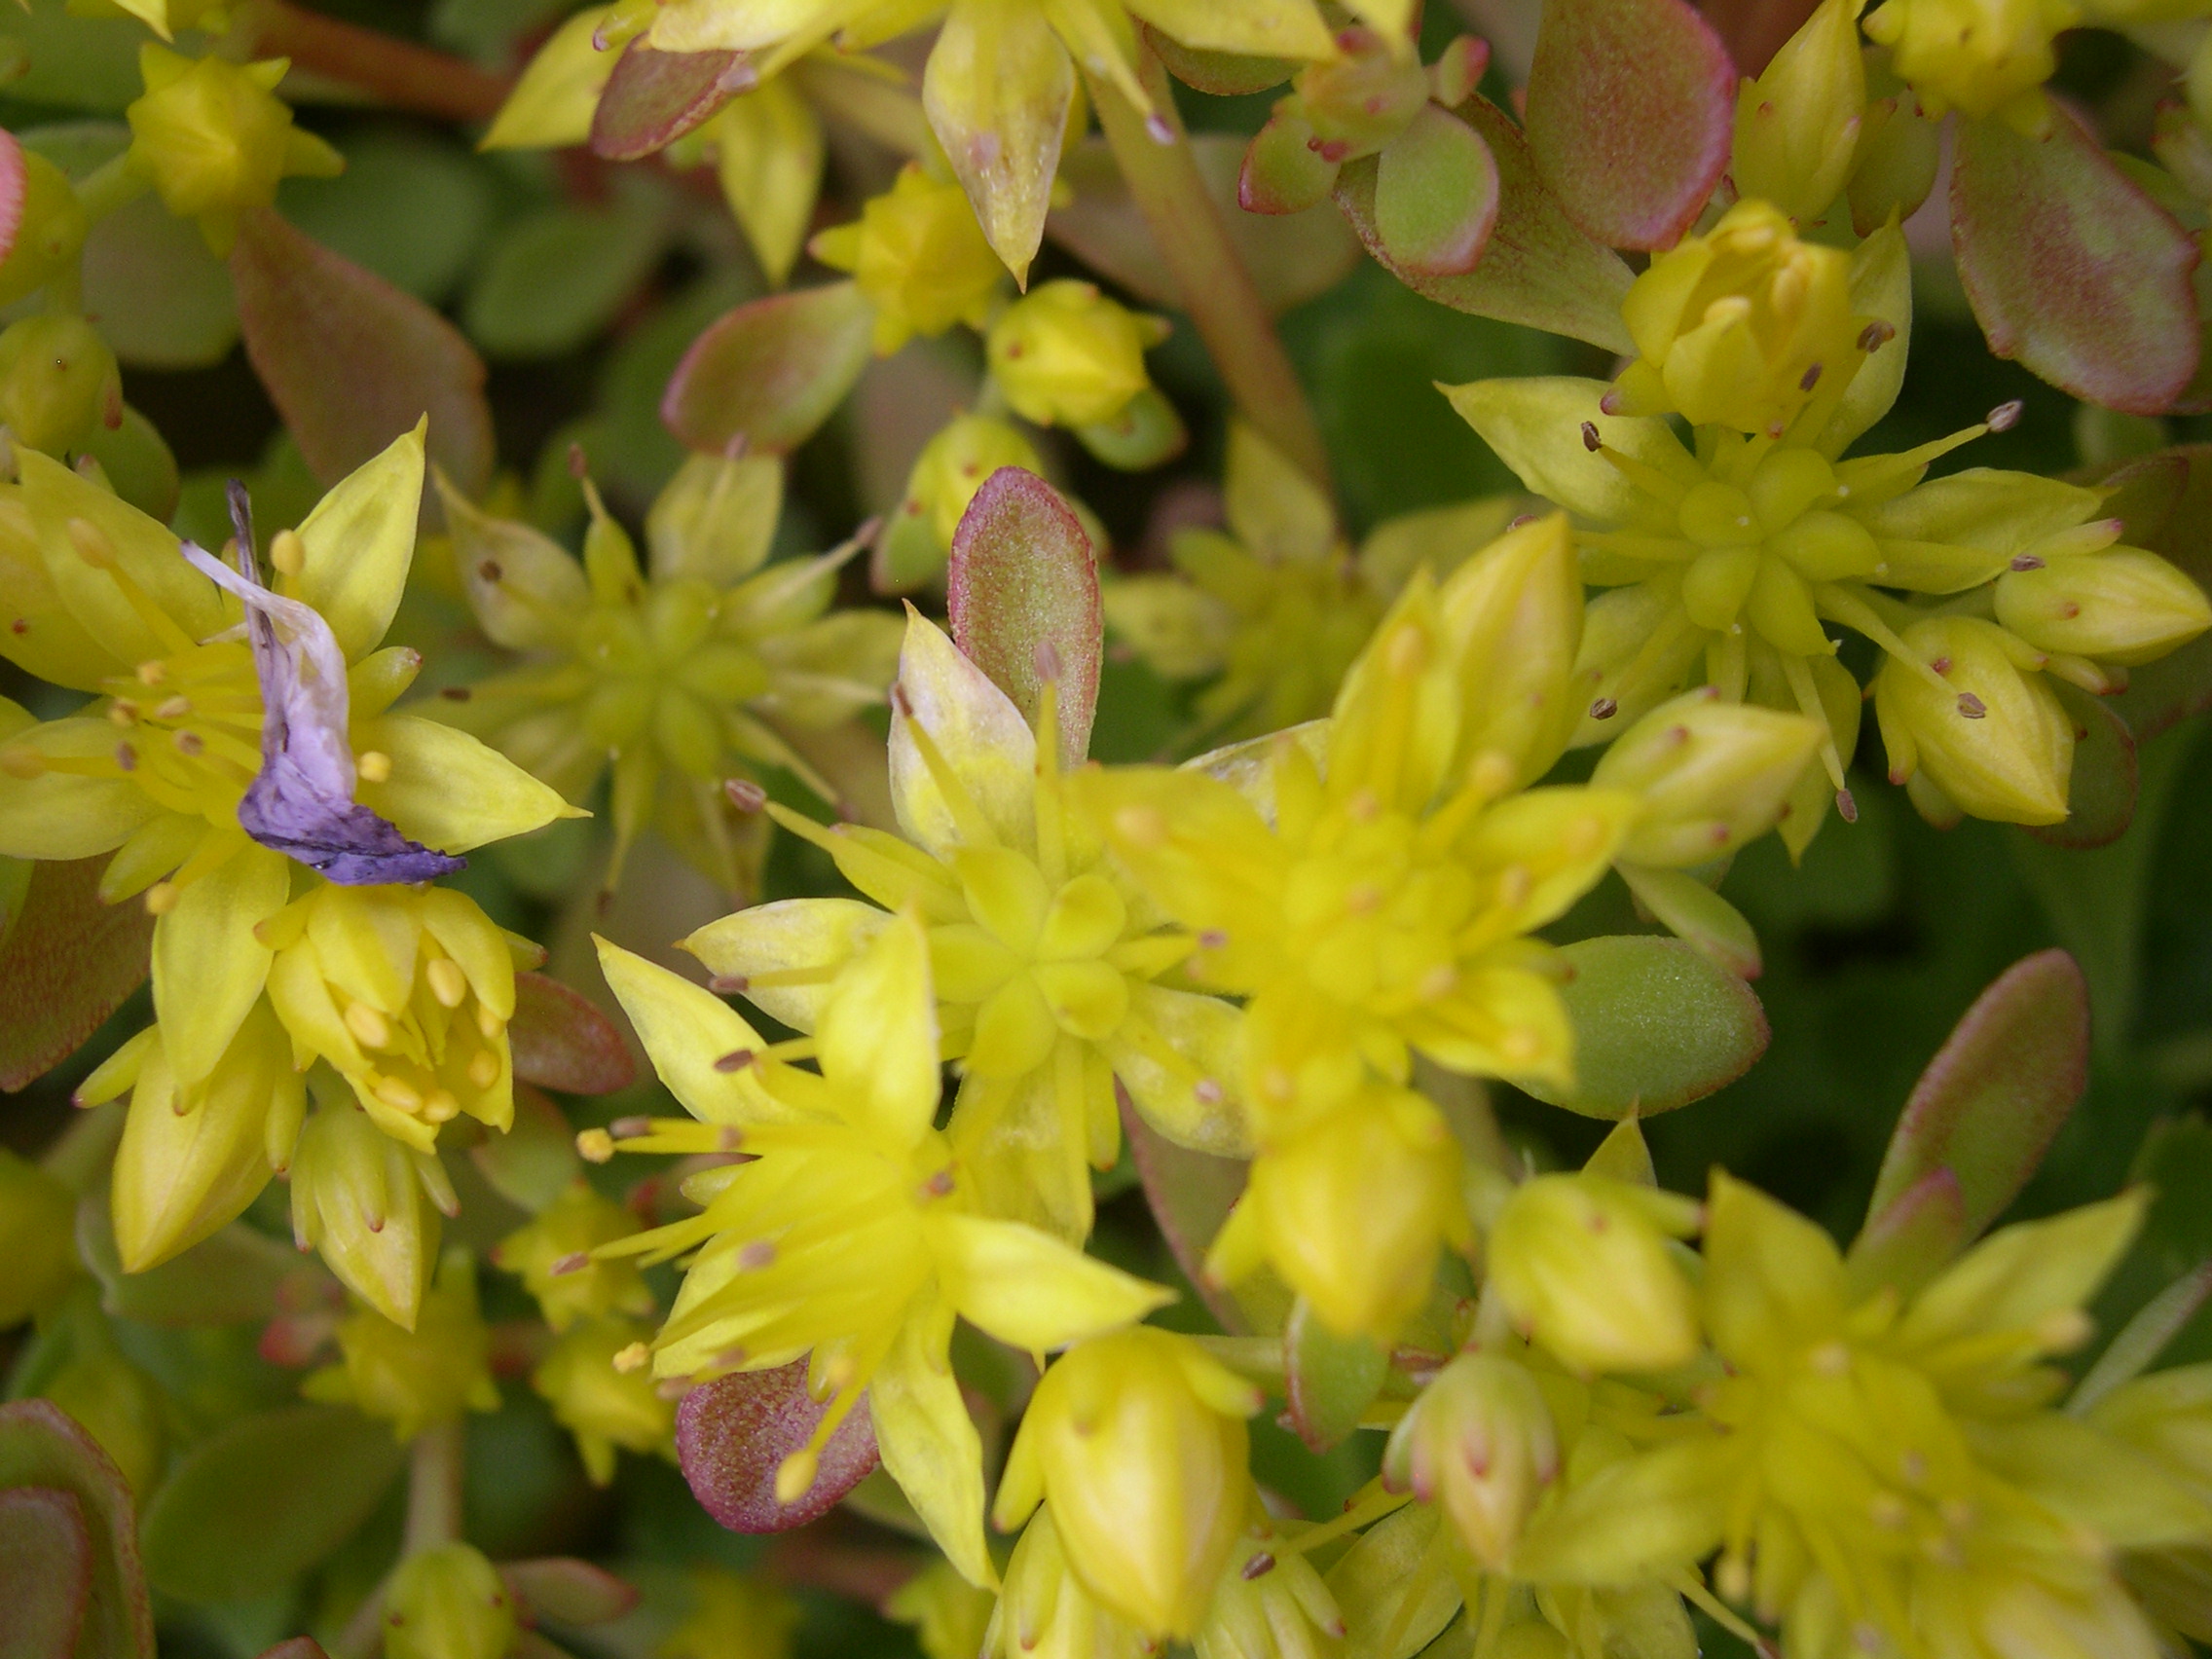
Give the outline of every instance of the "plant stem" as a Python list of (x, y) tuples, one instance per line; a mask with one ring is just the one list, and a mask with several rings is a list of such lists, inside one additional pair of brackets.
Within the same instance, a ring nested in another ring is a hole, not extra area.
[(1183, 303), (1244, 418), (1288, 458), (1326, 489), (1329, 485), (1328, 459), (1312, 412), (1255, 284), (1239, 256), (1198, 169), (1189, 137), (1181, 126), (1165, 67), (1140, 33), (1137, 48), (1140, 81), (1154, 107), (1150, 114), (1135, 107), (1108, 78), (1094, 77), (1088, 82), (1109, 145), (1183, 298)]
[(463, 1448), (461, 1424), (456, 1420), (425, 1428), (413, 1441), (407, 1512), (402, 1546), (402, 1558), (456, 1539), (461, 1535)]
[(341, 82), (371, 94), (392, 108), (462, 122), (487, 120), (498, 111), (509, 89), (509, 82), (459, 57), (311, 11), (282, 0), (256, 0), (244, 14), (240, 32), (255, 55), (287, 56), (296, 67)]
[(97, 220), (131, 202), (151, 188), (151, 179), (129, 166), (129, 151), (125, 150), (75, 183), (76, 196), (90, 219)]

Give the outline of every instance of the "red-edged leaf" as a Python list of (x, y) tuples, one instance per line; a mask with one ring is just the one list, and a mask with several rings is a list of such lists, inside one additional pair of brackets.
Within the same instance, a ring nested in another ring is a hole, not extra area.
[(535, 972), (516, 974), (516, 1009), (508, 1027), (515, 1076), (524, 1082), (568, 1093), (604, 1094), (626, 1088), (635, 1079), (635, 1064), (618, 1028), (587, 999), (564, 984)]
[(501, 1564), (498, 1570), (524, 1616), (530, 1620), (546, 1619), (571, 1626), (588, 1626), (609, 1622), (626, 1614), (639, 1601), (639, 1592), (624, 1580), (589, 1563), (572, 1558), (544, 1558)]
[(1528, 90), (1526, 129), (1536, 166), (1570, 216), (1590, 236), (1608, 246), (1645, 249), (1669, 246), (1693, 223), (1727, 166), (1733, 131), (1737, 73), (1719, 37), (1684, 0), (1547, 0), (1541, 14)]
[(296, 1637), (277, 1643), (263, 1652), (258, 1659), (329, 1659), (325, 1651), (315, 1640), (310, 1637)]
[(609, 160), (630, 161), (649, 155), (703, 124), (731, 99), (756, 84), (758, 76), (745, 54), (733, 51), (673, 53), (654, 51), (643, 35), (632, 41), (614, 66), (594, 112), (589, 140), (591, 151)]
[(1877, 1213), (1871, 1214), (1849, 1251), (1847, 1266), (1855, 1291), (1866, 1296), (1886, 1285), (1906, 1296), (1923, 1286), (1970, 1241), (1959, 1180), (1950, 1168), (1940, 1165), (1904, 1190)]
[(680, 440), (695, 451), (720, 453), (741, 437), (755, 450), (782, 454), (797, 448), (829, 419), (869, 362), (874, 311), (854, 282), (839, 282), (753, 300), (724, 314), (694, 341), (671, 378), (661, 408), (663, 422)]
[(2118, 410), (2151, 416), (2169, 410), (2189, 386), (2197, 368), (2200, 336), (2191, 276), (2199, 256), (2194, 240), (2109, 158), (2071, 113), (2056, 104), (2043, 138), (2024, 137), (1999, 119), (1960, 124), (1951, 185), (1952, 229), (1961, 277), (1992, 352), (2010, 357), (2076, 396)]
[(948, 613), (956, 645), (1025, 713), (1034, 719), (1046, 668), (1056, 667), (1061, 764), (1078, 766), (1088, 753), (1102, 662), (1102, 616), (1095, 552), (1084, 528), (1051, 485), (1031, 472), (1010, 465), (991, 474), (975, 496), (957, 527), (949, 560)]
[(0, 943), (0, 1007), (10, 1012), (0, 1022), (0, 1090), (18, 1090), (73, 1052), (148, 977), (153, 919), (136, 901), (104, 905), (96, 895), (104, 859), (37, 864), (32, 872), (20, 913)]
[(2027, 832), (2050, 845), (2072, 848), (2100, 847), (2117, 840), (2133, 821), (2138, 792), (2137, 740), (2126, 722), (2106, 701), (2066, 682), (2050, 682), (2072, 722), (2076, 740), (2070, 786), (2068, 818), (2055, 825), (2031, 827)]
[[(2124, 540), (2161, 554), (2202, 586), (2212, 589), (2212, 445), (2187, 445), (2123, 466), (2100, 481), (2116, 491), (2104, 506), (2124, 521)], [(2206, 635), (2156, 662), (2130, 669), (2128, 689), (2111, 701), (2142, 743), (2153, 739), (2183, 719), (2212, 707), (2212, 635)], [(2158, 510), (2172, 467), (2182, 468), (2179, 484), (2162, 515)]]
[(0, 1659), (71, 1659), (90, 1602), (93, 1552), (82, 1506), (70, 1492), (39, 1487), (0, 1489)]
[(1358, 1336), (1342, 1336), (1328, 1330), (1302, 1297), (1295, 1305), (1283, 1334), (1289, 1418), (1293, 1429), (1312, 1452), (1325, 1453), (1353, 1432), (1380, 1393), (1389, 1370), (1389, 1354), (1371, 1340)]
[(1156, 1221), (1184, 1274), (1223, 1328), (1231, 1334), (1273, 1335), (1283, 1330), (1292, 1310), (1292, 1296), (1279, 1280), (1265, 1272), (1231, 1291), (1210, 1281), (1203, 1272), (1204, 1256), (1245, 1188), (1249, 1163), (1187, 1149), (1168, 1140), (1146, 1123), (1117, 1083), (1117, 1098), (1131, 1158)]
[(495, 448), (482, 361), (458, 329), (424, 302), (325, 248), (268, 209), (246, 213), (230, 263), (247, 355), (313, 474), (329, 486), (382, 450), (427, 414), (427, 453), (466, 496), (479, 496), (491, 475)]
[(1918, 1082), (1891, 1139), (1868, 1213), (1877, 1218), (1933, 1172), (1946, 1168), (1957, 1177), (1964, 1238), (1971, 1239), (1987, 1228), (2029, 1179), (2085, 1085), (2089, 1043), (2089, 1008), (2086, 984), (2073, 957), (2055, 948), (2022, 959), (1992, 983), (1972, 1005)]
[(33, 1486), (69, 1493), (78, 1502), (92, 1549), (90, 1592), (77, 1651), (104, 1659), (155, 1659), (155, 1632), (140, 1563), (129, 1489), (112, 1461), (72, 1419), (45, 1399), (26, 1399), (0, 1406), (0, 1490)]
[(16, 239), (20, 230), (27, 190), (27, 179), (23, 151), (13, 134), (0, 129), (0, 261), (4, 261), (13, 250)]
[(1454, 309), (1569, 335), (1618, 353), (1635, 350), (1620, 316), (1620, 304), (1635, 278), (1625, 263), (1579, 229), (1538, 175), (1526, 138), (1502, 111), (1477, 95), (1456, 110), (1488, 146), (1498, 173), (1498, 210), (1480, 263), (1467, 274), (1436, 276), (1397, 265), (1382, 242), (1376, 219), (1377, 160), (1368, 158), (1346, 165), (1338, 176), (1335, 199), (1368, 251), (1417, 293)]
[(785, 1457), (805, 1446), (825, 1415), (826, 1403), (814, 1400), (806, 1388), (807, 1361), (801, 1360), (774, 1370), (727, 1375), (692, 1389), (682, 1399), (677, 1415), (677, 1446), (681, 1466), (698, 1500), (721, 1525), (735, 1531), (757, 1534), (787, 1530), (821, 1517), (879, 1463), (879, 1456), (866, 1399), (854, 1407), (823, 1447), (815, 1484), (793, 1504), (779, 1504), (775, 1494), (776, 1474)]
[(1431, 103), (1420, 109), (1403, 133), (1378, 155), (1375, 205), (1378, 234), (1397, 264), (1432, 276), (1462, 275), (1476, 268), (1493, 227), (1498, 211), (1498, 172), (1488, 147), (1466, 123)]

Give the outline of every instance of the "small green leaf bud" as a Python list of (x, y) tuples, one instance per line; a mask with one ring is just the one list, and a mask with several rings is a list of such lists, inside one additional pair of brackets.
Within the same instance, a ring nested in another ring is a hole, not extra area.
[(1390, 1435), (1383, 1465), (1386, 1483), (1443, 1508), (1476, 1561), (1491, 1570), (1503, 1569), (1530, 1511), (1560, 1470), (1560, 1449), (1550, 1411), (1531, 1372), (1514, 1360), (1490, 1353), (1468, 1352), (1457, 1355), (1423, 1390)]
[(474, 1547), (456, 1541), (422, 1550), (406, 1559), (394, 1572), (387, 1597), (383, 1622), (386, 1659), (500, 1659), (515, 1638), (517, 1622), (511, 1598), (492, 1564)]
[(18, 442), (56, 457), (86, 447), (95, 426), (119, 427), (123, 414), (121, 375), (114, 353), (92, 325), (81, 316), (50, 313), (20, 319), (0, 332), (0, 418)]

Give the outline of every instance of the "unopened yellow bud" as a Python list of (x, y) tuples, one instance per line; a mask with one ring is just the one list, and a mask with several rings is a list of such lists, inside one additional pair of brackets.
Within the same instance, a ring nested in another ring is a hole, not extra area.
[(1044, 466), (1035, 449), (1017, 427), (1005, 421), (985, 416), (962, 415), (949, 422), (924, 449), (909, 476), (905, 511), (924, 513), (939, 543), (948, 549), (966, 508), (984, 482), (1001, 467), (1015, 466), (1041, 474)]
[(1567, 516), (1555, 514), (1510, 531), (1460, 566), (1441, 587), (1438, 603), (1459, 663), (1462, 689), (1460, 750), (1471, 760), (1493, 754), (1510, 766), (1497, 780), (1496, 793), (1545, 774), (1564, 751), (1583, 711), (1573, 695), (1572, 671), (1584, 625), (1584, 594)]
[(638, 1233), (641, 1224), (627, 1208), (600, 1195), (580, 1178), (573, 1181), (530, 1224), (510, 1234), (494, 1248), (490, 1260), (502, 1271), (520, 1274), (554, 1331), (564, 1331), (580, 1316), (598, 1317), (617, 1313), (639, 1316), (653, 1310), (654, 1301), (632, 1259), (593, 1260), (590, 1253), (598, 1246)]
[(49, 1307), (76, 1275), (75, 1197), (59, 1180), (10, 1151), (0, 1147), (0, 1261), (7, 1263), (7, 1272), (0, 1275), (0, 1331), (18, 1324)]
[(1615, 741), (1592, 774), (1593, 785), (1640, 793), (1646, 808), (1627, 834), (1620, 855), (1634, 864), (1687, 868), (1729, 853), (1776, 826), (1799, 778), (1818, 752), (1824, 735), (1821, 724), (1800, 715), (1721, 701), (1715, 688), (1706, 686), (1654, 709)]
[(1101, 1603), (1157, 1636), (1187, 1637), (1197, 1628), (1251, 1501), (1244, 1419), (1260, 1407), (1260, 1394), (1184, 1337), (1141, 1326), (1080, 1344), (1046, 1372), (1023, 1418), (993, 1512), (995, 1524), (1010, 1529), (1042, 1500), (1049, 1503), (1072, 1570)]
[(2212, 608), (2203, 589), (2182, 571), (2154, 554), (2125, 546), (2039, 560), (2033, 552), (2017, 558), (1994, 585), (1997, 620), (2041, 651), (2088, 657), (2107, 664), (2128, 666), (2155, 660), (2212, 628)]
[(364, 1112), (350, 1105), (324, 1106), (302, 1128), (289, 1174), (294, 1235), (303, 1247), (316, 1248), (338, 1278), (388, 1320), (412, 1329), (437, 1246), (440, 1214), (426, 1199), (424, 1181), (435, 1177), (425, 1161), (377, 1129)]
[(80, 316), (50, 313), (18, 320), (0, 333), (0, 417), (17, 442), (56, 457), (86, 447), (96, 427), (120, 425), (123, 406), (120, 372), (115, 355), (94, 327)]
[(1656, 256), (1623, 300), (1623, 316), (1639, 353), (1605, 397), (1606, 412), (1625, 415), (1678, 413), (1695, 424), (1717, 424), (1744, 432), (1780, 436), (1825, 377), (1852, 375), (1864, 353), (1858, 342), (1865, 321), (1854, 317), (1849, 287), (1850, 256), (1841, 250), (1799, 240), (1788, 217), (1769, 202), (1742, 200), (1707, 235), (1686, 237), (1674, 249)]
[(518, 1627), (514, 1608), (500, 1577), (483, 1554), (471, 1546), (458, 1541), (432, 1546), (406, 1558), (395, 1571), (387, 1594), (383, 1623), (386, 1659), (500, 1659), (512, 1643)]
[(1843, 189), (1853, 162), (1866, 101), (1865, 77), (1856, 18), (1863, 0), (1825, 0), (1783, 47), (1755, 80), (1746, 80), (1739, 91), (1730, 172), (1740, 198), (1769, 200), (1785, 214), (1804, 225), (1818, 219)]
[(71, 267), (84, 243), (89, 227), (88, 217), (64, 172), (43, 155), (22, 151), (23, 198), (16, 236), (4, 260), (0, 260), (0, 306), (14, 306)]
[(983, 1659), (1150, 1659), (1161, 1647), (1142, 1628), (1101, 1604), (1070, 1569), (1049, 1506), (1035, 1515), (1018, 1539), (1005, 1573), (1002, 1593), (985, 1631), (982, 1646)]
[(1670, 1255), (1668, 1235), (1692, 1232), (1697, 1208), (1686, 1199), (1594, 1174), (1541, 1175), (1519, 1187), (1500, 1212), (1490, 1236), (1490, 1282), (1518, 1327), (1570, 1367), (1581, 1372), (1657, 1372), (1685, 1364), (1698, 1353), (1699, 1331), (1690, 1285)]
[(1531, 1373), (1521, 1363), (1498, 1354), (1461, 1352), (1428, 1384), (1391, 1434), (1384, 1459), (1385, 1477), (1394, 1488), (1412, 1490), (1421, 1501), (1441, 1505), (1477, 1562), (1493, 1570), (1502, 1569), (1533, 1506), (1560, 1470), (1560, 1451), (1551, 1413)]
[(986, 241), (967, 197), (957, 185), (934, 179), (917, 165), (908, 165), (888, 192), (868, 201), (859, 221), (818, 234), (809, 249), (825, 265), (851, 273), (875, 311), (874, 343), (878, 355), (888, 355), (914, 335), (935, 336), (963, 321), (979, 328), (1006, 269)]
[(343, 159), (326, 142), (293, 126), (292, 112), (273, 92), (289, 66), (282, 58), (239, 65), (211, 55), (195, 61), (149, 42), (140, 49), (140, 68), (147, 92), (125, 111), (133, 135), (129, 165), (152, 182), (171, 214), (198, 219), (211, 250), (227, 255), (242, 210), (274, 204), (278, 182), (287, 175), (332, 176), (343, 170)]
[(1940, 794), (1914, 793), (1924, 813), (1955, 817), (1959, 811), (1991, 820), (2035, 825), (2058, 823), (2067, 816), (2075, 738), (2067, 714), (2043, 675), (2033, 671), (2039, 657), (2032, 647), (1993, 623), (1967, 616), (1927, 620), (1907, 630), (1902, 639), (1917, 663), (1889, 659), (1875, 681), (1876, 713), (1895, 783), (1923, 778)]
[(1111, 421), (1150, 384), (1143, 361), (1144, 350), (1164, 339), (1168, 328), (1162, 319), (1127, 311), (1088, 282), (1065, 277), (1042, 285), (1009, 308), (992, 326), (986, 343), (992, 375), (1015, 413), (1038, 424), (1086, 426)]
[(424, 1294), (412, 1330), (401, 1326), (372, 1309), (359, 1309), (341, 1322), (337, 1334), (342, 1363), (311, 1375), (302, 1390), (313, 1399), (349, 1403), (366, 1415), (392, 1422), (396, 1439), (410, 1440), (426, 1427), (458, 1420), (465, 1410), (497, 1411), (500, 1402), (488, 1367), (489, 1333), (479, 1313), (473, 1266), (465, 1249), (455, 1248), (441, 1262), (435, 1286)]
[(606, 1487), (613, 1478), (616, 1448), (644, 1454), (670, 1455), (673, 1451), (674, 1409), (643, 1368), (621, 1369), (615, 1361), (636, 1338), (635, 1328), (620, 1320), (589, 1318), (570, 1326), (532, 1374), (532, 1387), (550, 1403), (555, 1419), (574, 1437), (587, 1474), (594, 1485)]
[(1954, 107), (1976, 119), (2000, 113), (2030, 127), (2043, 115), (2040, 88), (2055, 69), (2054, 35), (2081, 19), (2075, 0), (1887, 0), (1863, 19), (1868, 38), (1891, 49), (1895, 71), (1912, 87), (1931, 116)]

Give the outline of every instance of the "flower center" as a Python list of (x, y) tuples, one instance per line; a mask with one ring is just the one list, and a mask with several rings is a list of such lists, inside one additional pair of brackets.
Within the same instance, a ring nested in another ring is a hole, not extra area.
[(693, 777), (710, 778), (719, 774), (727, 710), (766, 693), (770, 674), (756, 651), (720, 635), (724, 597), (703, 580), (679, 578), (650, 584), (635, 602), (597, 605), (579, 626), (574, 654), (593, 679), (584, 713), (587, 736), (596, 744), (618, 750), (650, 738), (669, 762)]

